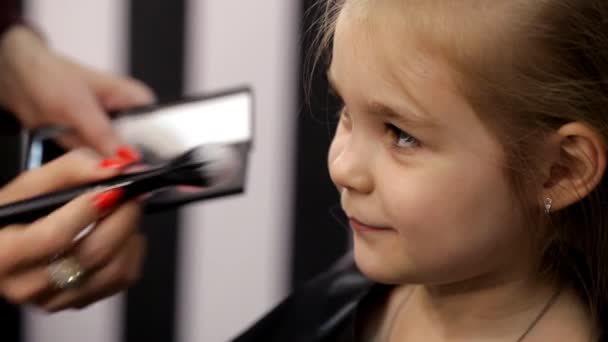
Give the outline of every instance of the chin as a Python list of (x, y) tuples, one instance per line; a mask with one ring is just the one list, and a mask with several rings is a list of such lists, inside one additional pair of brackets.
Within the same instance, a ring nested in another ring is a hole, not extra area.
[(394, 256), (391, 256), (384, 251), (385, 253), (380, 249), (375, 249), (355, 243), (354, 248), (354, 256), (355, 262), (359, 270), (368, 278), (379, 283), (393, 285), (404, 284), (413, 282), (413, 277), (410, 276), (406, 266), (402, 262), (396, 261)]

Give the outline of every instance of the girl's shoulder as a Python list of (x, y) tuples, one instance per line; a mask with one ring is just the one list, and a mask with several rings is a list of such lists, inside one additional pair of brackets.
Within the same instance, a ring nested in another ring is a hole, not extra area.
[(372, 287), (375, 283), (362, 275), (355, 265), (352, 253), (348, 253), (341, 258), (326, 271), (309, 282), (304, 286), (293, 293), (241, 335), (233, 341), (237, 342), (260, 341), (305, 341), (309, 342), (318, 341), (324, 341), (335, 334), (352, 328), (355, 310), (360, 300)]

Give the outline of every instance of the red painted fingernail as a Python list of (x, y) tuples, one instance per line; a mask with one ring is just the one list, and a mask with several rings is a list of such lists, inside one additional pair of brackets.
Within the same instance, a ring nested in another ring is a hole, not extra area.
[(130, 162), (135, 162), (141, 160), (141, 155), (137, 150), (132, 147), (128, 146), (121, 146), (117, 151), (117, 156), (121, 158)]
[(100, 162), (99, 165), (100, 168), (114, 169), (118, 169), (123, 168), (130, 164), (132, 162), (121, 159), (112, 158), (108, 158)]
[(114, 188), (116, 189), (109, 190), (96, 195), (93, 201), (96, 208), (99, 212), (103, 212), (111, 208), (117, 204), (119, 200), (123, 197), (124, 193), (124, 189), (120, 188)]

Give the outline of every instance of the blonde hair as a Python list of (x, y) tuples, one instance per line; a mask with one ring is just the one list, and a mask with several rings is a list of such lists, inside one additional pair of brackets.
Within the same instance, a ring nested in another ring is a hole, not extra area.
[[(408, 15), (409, 25), (422, 33), (429, 49), (446, 60), (455, 72), (457, 83), (482, 120), (501, 141), (508, 161), (505, 166), (505, 172), (522, 202), (537, 198), (540, 190), (539, 156), (534, 153), (541, 137), (569, 122), (582, 122), (597, 130), (606, 143), (608, 135), (608, 0), (519, 0), (507, 1), (485, 0), (375, 0), (366, 4), (368, 8), (389, 1), (416, 15)], [(608, 222), (605, 218), (608, 202), (608, 178), (604, 176), (599, 186), (575, 204), (553, 215), (548, 223), (540, 204), (529, 214), (531, 227), (550, 226), (534, 236), (544, 247), (543, 269), (571, 282), (588, 305), (590, 312), (600, 329), (608, 324)], [(310, 65), (331, 62), (330, 49), (337, 16), (343, 8), (361, 0), (324, 0), (317, 3), (324, 8), (316, 43), (319, 48), (309, 58)]]

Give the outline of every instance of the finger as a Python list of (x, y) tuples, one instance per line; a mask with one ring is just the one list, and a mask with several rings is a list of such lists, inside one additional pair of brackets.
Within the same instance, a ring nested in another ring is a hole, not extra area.
[(152, 89), (140, 81), (128, 77), (124, 77), (98, 71), (73, 62), (69, 60), (65, 60), (71, 67), (79, 71), (80, 74), (94, 90), (97, 97), (103, 108), (107, 110), (114, 110), (125, 109), (131, 107), (150, 104), (155, 102), (156, 98)]
[(45, 311), (54, 312), (70, 307), (74, 307), (81, 308), (93, 302), (116, 293), (129, 286), (139, 278), (142, 263), (145, 252), (145, 240), (142, 234), (136, 234), (131, 237), (111, 262), (101, 269), (96, 272), (89, 275), (84, 282), (81, 287), (63, 290), (38, 303)]
[(71, 125), (86, 144), (90, 146), (103, 156), (109, 156), (113, 155), (117, 148), (124, 143), (120, 137), (114, 132), (109, 118), (93, 94), (86, 96), (81, 96), (75, 104), (66, 109), (65, 115), (69, 118)]
[(126, 109), (133, 107), (147, 105), (154, 103), (156, 99), (151, 89), (141, 82), (133, 79), (118, 77), (116, 77), (111, 79), (107, 78), (103, 85), (103, 87), (98, 89), (98, 94), (100, 102), (105, 109), (111, 111)]
[(23, 304), (35, 302), (37, 301), (48, 292), (51, 287), (51, 284), (46, 264), (40, 265), (17, 272), (5, 276), (0, 287), (3, 297), (13, 304)]
[[(6, 275), (3, 280), (0, 288), (3, 296), (13, 304), (20, 304), (46, 302), (52, 297), (56, 296), (61, 290), (54, 287), (50, 279), (48, 268), (48, 264), (44, 263), (39, 265)], [(129, 274), (139, 274), (139, 266), (140, 262), (135, 261), (129, 266), (134, 268), (128, 271)], [(86, 272), (92, 271), (83, 262), (81, 265)], [(115, 255), (120, 255), (120, 249), (116, 249)], [(130, 241), (129, 236), (124, 241)], [(124, 247), (123, 243), (120, 247)]]
[(121, 189), (115, 189), (103, 192), (86, 193), (53, 212), (46, 217), (39, 220), (24, 228), (20, 226), (13, 226), (3, 229), (3, 233), (0, 237), (0, 259), (3, 263), (4, 267), (13, 270), (28, 265), (47, 260), (51, 257), (71, 249), (74, 244), (74, 239), (85, 227), (101, 218), (118, 202), (125, 191)]
[(122, 168), (107, 168), (101, 167), (102, 158), (93, 151), (89, 149), (79, 149), (68, 153), (46, 164), (39, 168), (24, 173), (20, 175), (4, 187), (0, 192), (0, 203), (7, 203), (74, 186), (93, 182), (111, 177), (120, 174)]
[(79, 148), (84, 148), (87, 146), (84, 142), (81, 137), (75, 134), (64, 134), (54, 139), (55, 143), (56, 143), (61, 146), (64, 150), (69, 151)]
[(102, 267), (109, 262), (118, 251), (123, 247), (125, 242), (138, 228), (138, 222), (141, 215), (141, 206), (135, 202), (132, 201), (123, 205), (102, 221), (84, 238), (76, 245), (72, 253), (76, 257), (83, 269), (88, 272), (96, 269)]
[(72, 306), (78, 309), (82, 309), (88, 305), (115, 294), (127, 288), (135, 283), (139, 279), (140, 279), (146, 253), (146, 238), (142, 235), (138, 235), (137, 238), (139, 240), (132, 250), (130, 252), (130, 256), (127, 263), (123, 263), (124, 267), (125, 280), (123, 281), (125, 285), (116, 289), (110, 289), (98, 291), (91, 291), (92, 295), (87, 297), (84, 297), (74, 302)]

